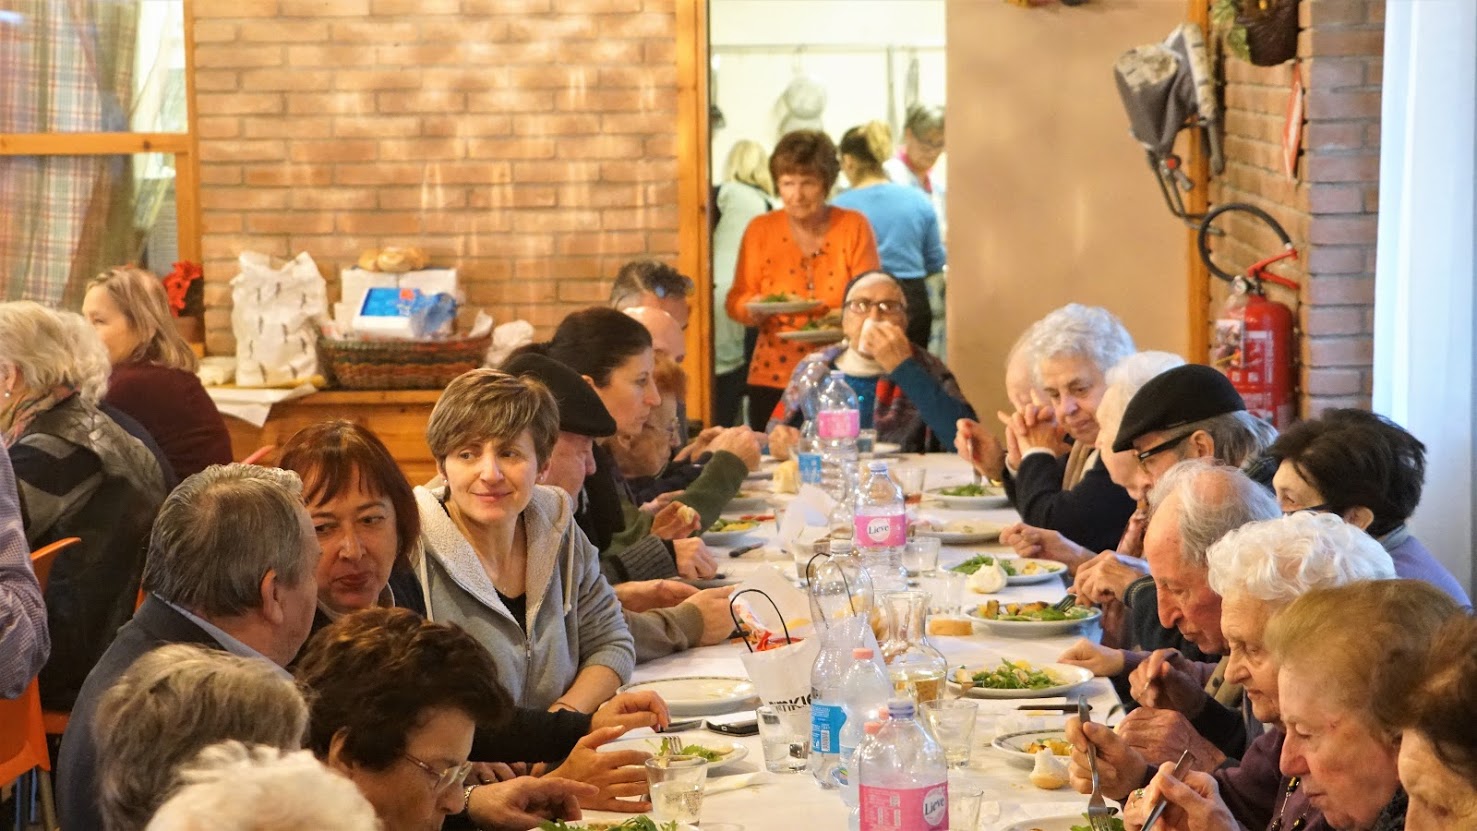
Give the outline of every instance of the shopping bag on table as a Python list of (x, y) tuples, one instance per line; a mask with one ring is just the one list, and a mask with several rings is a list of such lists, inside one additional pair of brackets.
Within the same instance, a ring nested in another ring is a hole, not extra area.
[(756, 588), (735, 592), (730, 601), (730, 611), (736, 625), (745, 635), (745, 642), (750, 650), (740, 656), (747, 675), (762, 702), (783, 713), (793, 713), (809, 706), (811, 694), (810, 684), (811, 672), (821, 646), (821, 639), (814, 637), (799, 639), (791, 637), (777, 604), (773, 610), (780, 623), (781, 637), (771, 639), (768, 629), (756, 632), (753, 622), (746, 624), (741, 618), (751, 621), (755, 619), (744, 605), (743, 596), (752, 595), (768, 600), (768, 595)]
[(305, 252), (282, 265), (274, 265), (269, 255), (244, 251), (238, 258), (240, 273), (231, 281), (233, 306), (232, 325), (237, 347), (236, 384), (251, 387), (290, 385), (306, 381), (318, 373), (317, 339), (319, 322), (326, 317), (327, 309), (325, 282), (312, 258)]

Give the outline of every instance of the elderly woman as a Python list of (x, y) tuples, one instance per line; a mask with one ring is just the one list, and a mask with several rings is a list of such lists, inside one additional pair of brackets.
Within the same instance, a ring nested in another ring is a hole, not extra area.
[(101, 274), (89, 284), (81, 311), (96, 330), (108, 352), (112, 368), (106, 402), (137, 420), (158, 441), (177, 479), (181, 480), (213, 464), (227, 464), (233, 460), (230, 439), (223, 418), (197, 378), (198, 359), (173, 324), (161, 279), (137, 267), (117, 267)]
[[(309, 642), (295, 672), (299, 683), (308, 691), (310, 714), (306, 746), (324, 763), (353, 782), (375, 810), (386, 831), (417, 831), (440, 828), (447, 816), (470, 813), (478, 828), (535, 828), (543, 819), (579, 817), (572, 794), (584, 794), (595, 789), (550, 778), (542, 781), (523, 779), (497, 786), (465, 784), (473, 766), (469, 760), (476, 728), (498, 728), (511, 714), (512, 703), (498, 679), (502, 674), (487, 650), (461, 627), (430, 622), (405, 609), (370, 609), (346, 617), (318, 633)], [(514, 803), (492, 807), (515, 783), (523, 793)]]
[[(1398, 831), (1404, 827), (1408, 800), (1398, 777), (1399, 728), (1374, 709), (1375, 694), (1410, 701), (1429, 644), (1444, 623), (1462, 614), (1453, 600), (1427, 583), (1411, 580), (1377, 580), (1312, 591), (1299, 598), (1265, 624), (1267, 658), (1277, 666), (1277, 705), (1285, 731), (1279, 762), (1283, 785), (1274, 794), (1269, 831), (1324, 827), (1346, 831)], [(1161, 827), (1170, 831), (1236, 831), (1238, 822), (1218, 795), (1219, 785), (1208, 775), (1192, 771), (1180, 781), (1170, 776), (1172, 765), (1166, 762), (1137, 803), (1146, 806), (1162, 794), (1170, 804)], [(1465, 827), (1442, 822), (1441, 828)]]
[(909, 339), (906, 333), (908, 300), (900, 282), (887, 272), (872, 271), (853, 280), (845, 292), (843, 324), (847, 340), (809, 355), (797, 365), (782, 399), (782, 407), (770, 427), (771, 450), (782, 456), (800, 440), (799, 426), (805, 417), (803, 405), (833, 370), (841, 370), (849, 386), (857, 393), (862, 428), (876, 428), (878, 440), (900, 444), (904, 452), (926, 452), (953, 445), (956, 423), (975, 416), (952, 373), (943, 362)]
[(1444, 624), (1427, 656), (1417, 687), (1405, 695), (1403, 679), (1397, 679), (1393, 689), (1376, 689), (1373, 706), (1383, 719), (1403, 729), (1398, 764), (1401, 783), (1410, 798), (1405, 820), (1406, 831), (1437, 831), (1441, 829), (1477, 827), (1477, 724), (1471, 716), (1477, 709), (1477, 618), (1461, 615)]
[[(1010, 415), (998, 414), (1006, 429), (1007, 448), (1005, 484), (1007, 493), (1026, 525), (1052, 530), (1092, 552), (1106, 550), (1118, 544), (1136, 504), (1121, 485), (1114, 483), (1096, 446), (1099, 430), (1095, 412), (1106, 390), (1106, 371), (1134, 351), (1132, 337), (1108, 310), (1073, 303), (1053, 311), (1034, 326), (1032, 339), (1027, 348), (1034, 359), (1033, 378), (1049, 399), (1050, 406), (1038, 403)], [(959, 426), (965, 440), (960, 448), (968, 448), (981, 427), (968, 420)], [(967, 452), (962, 455), (983, 473), (979, 460)], [(1070, 445), (1063, 441), (1063, 432), (1072, 439)]]
[[(770, 158), (769, 168), (785, 207), (752, 219), (745, 231), (735, 271), (734, 285), (727, 294), (725, 308), (729, 317), (745, 325), (759, 327), (760, 333), (748, 373), (749, 423), (755, 429), (764, 429), (795, 367), (807, 352), (803, 344), (782, 339), (781, 333), (799, 330), (809, 321), (841, 306), (850, 279), (880, 267), (874, 236), (866, 217), (858, 212), (828, 205), (827, 198), (840, 172), (836, 147), (824, 132), (804, 130), (789, 133), (780, 140)], [(818, 301), (816, 308), (797, 314), (768, 315), (749, 310), (748, 303), (776, 295)]]
[(380, 831), (382, 827), (372, 807), (348, 779), (329, 771), (307, 751), (284, 752), (276, 748), (230, 741), (206, 748), (194, 761), (180, 771), (181, 786), (150, 820), (147, 831), (297, 831), (306, 827), (319, 831)]
[(1425, 475), (1425, 447), (1413, 435), (1383, 416), (1359, 409), (1329, 409), (1319, 419), (1299, 423), (1280, 436), (1266, 452), (1277, 464), (1272, 485), (1285, 512), (1312, 510), (1334, 513), (1380, 540), (1393, 557), (1400, 577), (1425, 580), (1443, 590), (1463, 605), (1472, 606), (1463, 587), (1405, 526), (1419, 503)]
[(937, 213), (941, 234), (946, 230), (946, 190), (945, 179), (937, 164), (945, 149), (945, 109), (940, 106), (916, 104), (908, 108), (904, 125), (902, 146), (897, 156), (884, 162), (884, 168), (890, 178), (898, 184), (914, 187), (929, 195)]
[(180, 787), (179, 768), (205, 748), (220, 741), (234, 740), (296, 750), (307, 725), (307, 708), (293, 681), (272, 664), (191, 645), (175, 644), (159, 648), (138, 659), (100, 700), (96, 715), (99, 803), (107, 831), (137, 831), (146, 827), (157, 808)]
[(943, 272), (946, 263), (937, 214), (927, 196), (918, 189), (891, 181), (882, 166), (892, 155), (891, 129), (883, 122), (873, 121), (847, 130), (839, 145), (842, 170), (851, 186), (832, 201), (834, 205), (859, 211), (867, 217), (876, 237), (881, 267), (899, 280), (907, 302), (907, 339), (926, 350), (934, 324), (925, 277)]
[[(776, 208), (773, 180), (768, 170), (768, 156), (763, 146), (755, 141), (745, 139), (735, 143), (729, 153), (724, 168), (724, 181), (717, 189), (715, 197), (717, 220), (712, 233), (714, 298), (725, 298), (733, 285), (739, 251), (744, 234), (751, 220)], [(748, 365), (757, 331), (746, 328), (742, 323), (729, 316), (725, 309), (715, 307), (713, 313), (714, 337), (714, 423), (720, 426), (732, 426), (738, 424), (747, 382)]]
[(52, 569), (45, 597), (53, 649), (39, 680), (44, 707), (69, 711), (83, 682), (120, 625), (131, 616), (139, 584), (150, 526), (164, 496), (164, 477), (153, 454), (95, 406), (102, 386), (80, 359), (74, 333), (85, 326), (73, 313), (59, 313), (29, 301), (0, 303), (0, 435), (9, 451), (24, 512), (26, 539), (33, 550), (73, 535), (83, 540), (61, 554)]
[(462, 374), (447, 387), (431, 413), (426, 436), (444, 482), (434, 488), (416, 487), (424, 556), (417, 565), (428, 617), (459, 623), (492, 653), (498, 675), (519, 705), (593, 712), (630, 678), (635, 651), (615, 594), (600, 572), (596, 552), (575, 523), (570, 502), (562, 492), (537, 484), (559, 434), (558, 406), (546, 386), (534, 380), (485, 369)]
[[(1372, 538), (1330, 517), (1303, 514), (1248, 524), (1227, 534), (1207, 551), (1210, 587), (1222, 597), (1221, 626), (1229, 651), (1225, 680), (1243, 686), (1245, 698), (1257, 720), (1274, 726), (1251, 744), (1238, 765), (1217, 767), (1213, 772), (1222, 796), (1236, 820), (1249, 829), (1266, 829), (1274, 816), (1275, 804), (1287, 786), (1277, 766), (1285, 735), (1281, 729), (1276, 664), (1269, 660), (1265, 646), (1266, 622), (1299, 597), (1311, 591), (1366, 580), (1383, 580), (1395, 577), (1390, 559)], [(1108, 731), (1093, 730), (1094, 740), (1112, 766), (1104, 791), (1119, 799), (1132, 787), (1146, 784), (1152, 773), (1147, 762), (1161, 760), (1162, 752), (1132, 745), (1133, 730), (1125, 742)], [(1198, 752), (1199, 769), (1208, 769), (1218, 753)]]

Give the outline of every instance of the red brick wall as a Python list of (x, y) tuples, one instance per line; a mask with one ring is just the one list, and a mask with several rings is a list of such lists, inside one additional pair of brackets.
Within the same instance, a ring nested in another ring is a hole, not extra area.
[(436, 264), (459, 267), (469, 305), (485, 307), (500, 323), (522, 317), (546, 332), (569, 310), (603, 300), (616, 267), (637, 255), (673, 259), (677, 249), (675, 0), (196, 0), (194, 30), (208, 349), (230, 354), (229, 287), (239, 252), (250, 249), (285, 257), (306, 250), (317, 260), (335, 295), (338, 269), (353, 264), (362, 248), (421, 244)]
[[(1302, 0), (1298, 62), (1270, 68), (1256, 67), (1229, 56), (1225, 57), (1225, 175), (1212, 182), (1212, 202), (1244, 201), (1266, 209), (1282, 223), (1299, 249), (1301, 260), (1276, 270), (1302, 284), (1298, 296), (1273, 286), (1268, 293), (1286, 303), (1299, 302), (1301, 415), (1312, 416), (1331, 406), (1368, 406), (1372, 383), (1373, 311), (1384, 0)], [(1294, 183), (1282, 173), (1281, 136), (1293, 71), (1300, 72), (1305, 90), (1303, 143)], [(1231, 225), (1225, 260), (1242, 266), (1278, 250), (1277, 238), (1248, 222)], [(1217, 287), (1215, 305), (1225, 293)]]

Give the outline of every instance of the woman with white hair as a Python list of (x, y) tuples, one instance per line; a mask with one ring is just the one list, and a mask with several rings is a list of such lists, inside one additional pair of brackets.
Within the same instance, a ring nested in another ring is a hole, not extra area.
[[(1100, 428), (1095, 414), (1107, 387), (1107, 370), (1134, 352), (1133, 340), (1116, 316), (1105, 309), (1072, 303), (1055, 310), (1033, 326), (1029, 352), (1034, 361), (1032, 378), (1047, 400), (998, 417), (1006, 427), (1006, 492), (1026, 525), (1056, 531), (1089, 551), (1105, 551), (1117, 544), (1135, 507), (1134, 501), (1120, 484), (1113, 482), (1096, 445)], [(981, 430), (977, 423), (960, 423), (960, 453), (983, 474), (983, 462), (973, 451)]]
[(975, 415), (948, 366), (921, 346), (909, 340), (906, 332), (908, 299), (899, 280), (885, 271), (869, 271), (849, 283), (844, 294), (842, 324), (847, 338), (841, 343), (809, 354), (797, 365), (781, 399), (781, 412), (769, 425), (771, 451), (782, 457), (800, 440), (799, 428), (807, 415), (803, 406), (832, 370), (840, 370), (858, 398), (861, 428), (877, 430), (877, 441), (897, 443), (904, 452), (928, 452), (953, 445), (956, 424)]
[(297, 831), (308, 828), (318, 831), (379, 831), (382, 827), (372, 806), (349, 780), (330, 771), (307, 751), (286, 752), (273, 747), (253, 746), (231, 741), (208, 747), (179, 775), (186, 783), (156, 812), (146, 831)]
[[(1247, 829), (1268, 828), (1280, 802), (1285, 816), (1296, 817), (1305, 812), (1305, 795), (1294, 790), (1283, 798), (1288, 783), (1279, 770), (1279, 757), (1284, 742), (1277, 682), (1278, 667), (1269, 657), (1265, 642), (1266, 625), (1278, 613), (1307, 592), (1363, 581), (1392, 579), (1394, 572), (1392, 560), (1372, 538), (1331, 516), (1297, 514), (1275, 519), (1249, 523), (1227, 533), (1207, 551), (1209, 587), (1221, 597), (1221, 628), (1229, 650), (1225, 680), (1243, 687), (1245, 699), (1257, 721), (1274, 725), (1247, 748), (1239, 765), (1215, 768), (1219, 755), (1207, 750), (1197, 753), (1197, 769), (1212, 771), (1228, 814)], [(1130, 790), (1147, 783), (1153, 772), (1149, 765), (1162, 759), (1148, 758), (1127, 741), (1099, 740), (1095, 730), (1093, 740), (1113, 762), (1105, 792), (1120, 800), (1128, 795), (1129, 818), (1145, 807), (1141, 792), (1131, 796)]]
[[(751, 219), (777, 208), (773, 180), (768, 169), (768, 154), (759, 142), (745, 139), (734, 144), (727, 157), (723, 183), (715, 190), (715, 222), (712, 234), (714, 297), (725, 297), (733, 285), (738, 256), (744, 233)], [(748, 363), (757, 339), (757, 329), (748, 328), (715, 305), (714, 322), (715, 424), (726, 427), (738, 424), (746, 384)]]
[(118, 628), (131, 617), (142, 570), (145, 545), (153, 519), (165, 494), (164, 475), (151, 452), (96, 407), (101, 390), (88, 366), (86, 351), (77, 349), (78, 316), (25, 301), (0, 303), (0, 434), (9, 452), (25, 514), (26, 539), (33, 550), (69, 536), (83, 540), (58, 556), (45, 593), (53, 651), (39, 678), (42, 702), (49, 709), (69, 710), (83, 682)]

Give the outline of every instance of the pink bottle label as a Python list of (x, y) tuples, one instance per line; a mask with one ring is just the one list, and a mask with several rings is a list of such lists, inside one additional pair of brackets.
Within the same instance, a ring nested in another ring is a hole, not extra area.
[(906, 517), (903, 513), (884, 516), (856, 516), (854, 526), (855, 543), (857, 547), (901, 547), (907, 544), (907, 528)]
[(859, 789), (860, 821), (861, 831), (944, 831), (949, 828), (948, 805), (948, 788), (946, 782), (930, 786), (908, 789), (885, 788), (861, 785)]
[(817, 436), (824, 439), (855, 438), (859, 435), (860, 429), (859, 410), (844, 410), (842, 411), (825, 411), (818, 413), (816, 418)]

